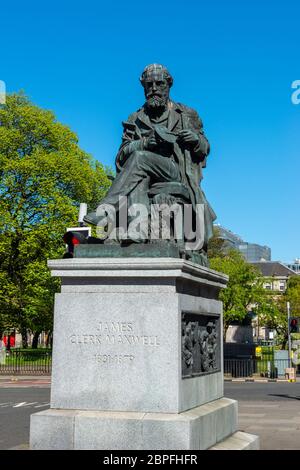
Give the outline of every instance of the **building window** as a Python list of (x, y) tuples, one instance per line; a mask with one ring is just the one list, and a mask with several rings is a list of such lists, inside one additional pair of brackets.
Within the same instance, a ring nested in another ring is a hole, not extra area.
[(265, 283), (264, 288), (267, 290), (272, 290), (272, 286), (271, 283)]
[(280, 281), (279, 286), (280, 291), (284, 291), (286, 287), (286, 285), (284, 281)]

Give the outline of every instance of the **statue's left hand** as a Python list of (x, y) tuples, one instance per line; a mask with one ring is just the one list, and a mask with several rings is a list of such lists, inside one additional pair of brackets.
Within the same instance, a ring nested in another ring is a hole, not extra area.
[(199, 142), (199, 138), (197, 134), (191, 130), (183, 130), (178, 133), (178, 139), (179, 143), (184, 143), (193, 145), (197, 145)]

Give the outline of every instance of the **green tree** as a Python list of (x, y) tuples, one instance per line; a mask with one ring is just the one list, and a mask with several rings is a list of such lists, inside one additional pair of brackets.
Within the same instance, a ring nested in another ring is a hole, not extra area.
[(210, 239), (208, 243), (208, 258), (211, 259), (217, 257), (224, 257), (228, 251), (228, 247), (225, 240), (221, 238), (221, 234), (220, 230), (217, 226), (213, 226), (213, 235)]
[(296, 317), (300, 317), (300, 277), (299, 275), (295, 275), (290, 277), (287, 283), (287, 288), (285, 292), (283, 297), (285, 302), (290, 301), (291, 315)]
[(256, 315), (257, 325), (268, 327), (268, 328), (277, 332), (277, 338), (279, 338), (282, 343), (282, 349), (285, 349), (285, 345), (287, 340), (287, 314), (286, 309), (283, 308), (282, 299), (278, 299), (278, 295), (274, 296), (273, 292), (268, 290), (264, 289), (261, 293), (260, 297), (256, 299), (256, 303), (252, 310)]
[(219, 297), (223, 304), (223, 312), (224, 338), (226, 337), (226, 333), (229, 326), (233, 321), (243, 321), (247, 314), (251, 305), (255, 303), (259, 300), (262, 293), (262, 283), (260, 274), (254, 266), (246, 262), (242, 254), (235, 250), (229, 250), (227, 253), (210, 259), (210, 267), (229, 276), (228, 286), (221, 291)]
[(282, 294), (273, 296), (275, 294), (268, 290), (263, 303), (257, 306), (257, 312), (260, 324), (264, 324), (270, 328), (275, 330), (277, 334), (277, 337), (281, 346), (281, 349), (285, 349), (288, 341), (288, 330), (287, 307), (287, 302), (291, 303), (290, 304), (291, 317), (300, 317), (300, 276), (296, 275), (288, 279), (286, 291)]
[(0, 107), (0, 292), (0, 328), (16, 328), (20, 330), (26, 346), (26, 332), (28, 328), (35, 332), (52, 328), (53, 293), (58, 289), (58, 281), (50, 277), (46, 263), (47, 259), (61, 257), (64, 251), (62, 236), (67, 226), (76, 225), (79, 202), (88, 202), (90, 210), (95, 208), (110, 186), (110, 181), (103, 166), (79, 147), (77, 136), (66, 126), (58, 122), (52, 112), (44, 110), (36, 106), (25, 96), (19, 93), (7, 96), (6, 104)]

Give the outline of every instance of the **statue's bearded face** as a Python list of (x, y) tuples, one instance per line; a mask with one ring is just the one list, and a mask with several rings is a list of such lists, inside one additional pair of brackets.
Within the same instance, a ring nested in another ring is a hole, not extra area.
[(147, 105), (149, 109), (156, 110), (160, 108), (165, 108), (169, 99), (169, 91), (170, 87), (166, 79), (157, 80), (153, 79), (149, 79), (144, 82), (144, 86), (145, 96), (147, 101)]

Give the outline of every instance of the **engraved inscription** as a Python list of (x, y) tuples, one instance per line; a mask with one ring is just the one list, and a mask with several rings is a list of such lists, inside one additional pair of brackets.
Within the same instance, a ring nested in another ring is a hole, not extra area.
[(110, 321), (112, 322), (99, 322), (97, 329), (99, 332), (104, 333), (113, 333), (111, 334), (117, 333), (121, 333), (132, 332), (133, 330), (133, 323), (131, 322), (116, 322)]
[(101, 344), (101, 336), (99, 335), (87, 335), (89, 334), (78, 335), (72, 334), (70, 337), (70, 342), (73, 344)]
[(220, 321), (218, 316), (208, 315), (183, 313), (182, 318), (182, 377), (186, 378), (220, 371)]
[(119, 355), (99, 354), (95, 354), (95, 359), (98, 363), (105, 364), (122, 364), (126, 362), (131, 362), (134, 360), (135, 356), (131, 355)]
[[(158, 336), (141, 334), (135, 331), (135, 326), (133, 322), (123, 322), (111, 321), (109, 322), (99, 322), (96, 326), (94, 330), (83, 334), (77, 334), (73, 333), (69, 336), (69, 340), (72, 345), (79, 345), (90, 351), (96, 347), (96, 352), (93, 356), (98, 365), (115, 365), (130, 364), (134, 362), (136, 355), (131, 353), (131, 349), (140, 347), (152, 349), (160, 346), (160, 340)], [(115, 354), (111, 350), (120, 345), (124, 346), (124, 354), (120, 354), (118, 349)], [(129, 348), (128, 354), (125, 350)]]
[(99, 344), (116, 344), (135, 345), (152, 346), (156, 347), (160, 345), (159, 339), (157, 336), (135, 335), (101, 335), (83, 334), (79, 335), (73, 334), (70, 337), (70, 342), (73, 344), (90, 344), (94, 345)]

